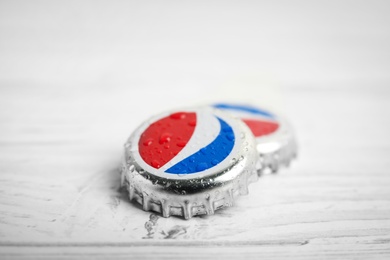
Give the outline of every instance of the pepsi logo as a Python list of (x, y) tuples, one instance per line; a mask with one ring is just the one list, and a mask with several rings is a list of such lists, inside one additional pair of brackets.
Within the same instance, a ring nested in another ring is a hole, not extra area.
[(199, 108), (190, 111), (186, 110), (164, 114), (153, 119), (139, 128), (133, 138), (132, 142), (136, 146), (135, 157), (139, 164), (149, 172), (161, 176), (183, 175), (192, 176), (195, 174), (207, 175), (213, 172), (221, 171), (229, 165), (231, 160), (240, 148), (237, 144), (237, 138), (240, 134), (239, 121), (226, 115), (222, 112), (212, 109)]
[(280, 124), (275, 116), (269, 112), (265, 110), (258, 108), (246, 105), (242, 105), (219, 103), (221, 104), (212, 105), (216, 108), (227, 111), (227, 112), (231, 113), (241, 119), (250, 129), (255, 137), (257, 138), (275, 133), (279, 128)]

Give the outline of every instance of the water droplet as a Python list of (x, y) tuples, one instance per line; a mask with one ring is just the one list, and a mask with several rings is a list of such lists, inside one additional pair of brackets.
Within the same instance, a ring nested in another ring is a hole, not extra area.
[(132, 172), (134, 172), (135, 167), (133, 166), (135, 165), (130, 165), (129, 167), (129, 171)]
[(167, 132), (163, 133), (162, 133), (159, 140), (159, 143), (162, 144), (166, 143), (171, 141), (171, 138), (172, 134)]
[(226, 134), (226, 138), (230, 141), (233, 141), (235, 138), (234, 133), (231, 132)]
[(192, 126), (196, 126), (196, 120), (193, 120), (187, 123), (189, 124), (187, 125)]
[(179, 143), (178, 141), (176, 145), (179, 147), (184, 147), (187, 143), (188, 142), (181, 141)]
[(157, 160), (153, 160), (151, 164), (152, 164), (152, 167), (157, 168), (157, 169), (161, 167), (160, 162)]
[(208, 167), (207, 163), (203, 162), (202, 162), (198, 164), (196, 168), (197, 171), (202, 171), (208, 168)]
[(186, 118), (186, 113), (182, 112), (176, 112), (178, 113), (174, 113), (170, 115), (170, 118), (177, 120), (183, 119)]
[(213, 165), (216, 165), (220, 162), (218, 160), (214, 159), (211, 161), (212, 166)]
[(145, 146), (149, 146), (153, 143), (153, 139), (151, 138), (147, 139), (143, 142), (144, 147)]
[(207, 193), (205, 196), (206, 200), (209, 200), (210, 198), (210, 194)]

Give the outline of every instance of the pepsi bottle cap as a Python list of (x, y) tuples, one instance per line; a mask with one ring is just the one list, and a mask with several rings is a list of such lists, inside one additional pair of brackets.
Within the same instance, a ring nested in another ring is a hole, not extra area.
[(122, 170), (122, 181), (128, 190), (130, 200), (135, 200), (142, 205), (144, 210), (160, 212), (165, 217), (172, 215), (177, 215), (188, 219), (196, 215), (213, 214), (215, 210), (232, 205), (236, 195), (248, 194), (248, 184), (257, 180), (256, 167), (257, 154), (255, 148), (256, 142), (248, 127), (239, 120), (222, 111), (209, 107), (185, 109), (161, 114), (150, 119), (137, 128), (125, 144), (124, 160)]
[(243, 105), (223, 103), (219, 103), (212, 106), (229, 113), (233, 116), (242, 120), (250, 129), (255, 137), (257, 143), (256, 148), (260, 158), (258, 159), (257, 168), (259, 174), (271, 171), (273, 173), (277, 172), (280, 166), (288, 166), (292, 160), (297, 156), (297, 145), (293, 129), (288, 121), (283, 117), (260, 108), (248, 105)]

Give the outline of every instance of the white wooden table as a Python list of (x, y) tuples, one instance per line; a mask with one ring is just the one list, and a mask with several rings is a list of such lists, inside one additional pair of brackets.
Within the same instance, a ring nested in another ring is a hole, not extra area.
[[(386, 2), (361, 2), (349, 12), (341, 12), (330, 3), (320, 2), (315, 6), (307, 2), (274, 4), (256, 3), (165, 4), (105, 3), (62, 4), (49, 2), (36, 4), (1, 2), (0, 93), (0, 259), (23, 259), (51, 258), (200, 259), (271, 259), (300, 258), (390, 259), (390, 81), (389, 76), (390, 38)], [(187, 220), (173, 217), (150, 222), (151, 213), (142, 211), (137, 204), (129, 202), (124, 191), (120, 190), (118, 169), (124, 141), (135, 127), (150, 115), (172, 107), (223, 100), (250, 101), (281, 111), (290, 118), (296, 130), (300, 147), (298, 159), (277, 175), (266, 175), (249, 187), (249, 195), (238, 199), (234, 207), (217, 211), (215, 215), (198, 217)], [(351, 3), (341, 1), (339, 7), (350, 7)]]

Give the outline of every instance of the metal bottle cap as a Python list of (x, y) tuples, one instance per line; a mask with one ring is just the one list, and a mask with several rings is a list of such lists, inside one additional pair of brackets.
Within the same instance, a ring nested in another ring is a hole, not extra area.
[(125, 144), (125, 154), (122, 169), (122, 181), (128, 190), (130, 200), (134, 199), (142, 205), (143, 209), (159, 212), (165, 217), (172, 215), (183, 216), (186, 220), (196, 215), (211, 214), (216, 210), (233, 204), (235, 196), (248, 193), (248, 184), (257, 180), (256, 167), (257, 154), (255, 147), (256, 143), (252, 134), (246, 125), (222, 111), (209, 107), (185, 109), (161, 114), (150, 119), (137, 128)]
[(257, 143), (256, 148), (260, 158), (256, 167), (258, 171), (259, 175), (269, 171), (276, 173), (281, 166), (288, 166), (292, 159), (296, 158), (297, 154), (297, 145), (293, 129), (288, 121), (283, 117), (260, 108), (248, 105), (243, 105), (223, 103), (219, 103), (212, 106), (229, 113), (235, 117), (240, 119), (247, 124), (255, 137)]

